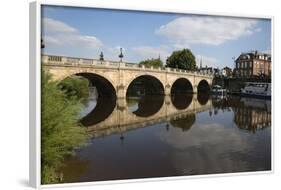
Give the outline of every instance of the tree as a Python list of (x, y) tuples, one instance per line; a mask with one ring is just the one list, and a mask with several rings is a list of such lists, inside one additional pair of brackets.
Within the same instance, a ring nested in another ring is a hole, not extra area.
[(167, 67), (176, 68), (187, 70), (195, 70), (196, 68), (196, 64), (195, 57), (192, 52), (188, 49), (184, 49), (179, 51), (174, 51), (171, 56), (167, 58), (166, 65)]
[(162, 67), (163, 65), (163, 63), (160, 58), (154, 59), (153, 57), (152, 59), (148, 59), (140, 62), (139, 64), (142, 65), (149, 67), (152, 67), (150, 66), (155, 67)]
[(41, 159), (42, 171), (41, 180), (43, 184), (56, 183), (60, 181), (60, 177), (58, 173), (58, 170), (62, 165), (63, 160), (65, 156), (74, 154), (74, 149), (86, 143), (88, 138), (85, 128), (80, 124), (79, 119), (79, 114), (81, 110), (82, 106), (79, 99), (75, 96), (70, 96), (66, 94), (66, 91), (61, 90), (61, 89), (56, 81), (51, 80), (51, 77), (48, 73), (42, 72), (42, 99), (41, 122)]
[(72, 77), (68, 77), (60, 82), (59, 85), (59, 86), (66, 94), (69, 99), (72, 95), (73, 96), (78, 99), (84, 99), (88, 97), (89, 95), (89, 90), (88, 85), (89, 87), (89, 82), (86, 78), (79, 76), (70, 76)]

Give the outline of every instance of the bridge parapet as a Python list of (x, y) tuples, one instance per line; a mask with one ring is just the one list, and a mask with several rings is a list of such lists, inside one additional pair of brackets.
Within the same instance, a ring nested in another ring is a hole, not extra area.
[(189, 74), (206, 77), (213, 77), (213, 75), (208, 73), (201, 73), (196, 71), (192, 71), (180, 69), (165, 67), (149, 67), (142, 65), (141, 65), (134, 63), (121, 62), (115, 61), (111, 61), (105, 60), (103, 61), (96, 59), (83, 58), (71, 57), (52, 55), (42, 55), (42, 63), (45, 65), (63, 66), (90, 67), (100, 67), (117, 69), (119, 68), (126, 69), (130, 70), (151, 71), (163, 72), (179, 74)]

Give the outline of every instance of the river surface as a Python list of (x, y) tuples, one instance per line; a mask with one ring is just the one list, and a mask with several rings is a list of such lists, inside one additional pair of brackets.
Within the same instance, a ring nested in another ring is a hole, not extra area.
[(106, 180), (113, 180), (158, 177), (180, 176), (241, 172), (260, 171), (271, 170), (271, 101), (258, 99), (234, 97), (214, 97), (195, 95), (184, 95), (180, 96), (167, 97), (159, 96), (135, 97), (114, 100), (106, 98), (90, 98), (81, 114), (81, 121), (92, 137), (89, 143), (76, 151), (76, 155), (65, 159), (64, 166), (61, 170), (64, 182), (84, 182)]

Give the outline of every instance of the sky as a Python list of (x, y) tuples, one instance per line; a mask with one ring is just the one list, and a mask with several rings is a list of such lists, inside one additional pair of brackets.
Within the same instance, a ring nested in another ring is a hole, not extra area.
[(233, 57), (238, 57), (241, 52), (246, 52), (254, 50), (269, 53), (271, 52), (271, 19), (265, 19), (230, 17), (199, 15), (135, 11), (102, 9), (92, 8), (82, 8), (55, 6), (43, 6), (42, 11), (42, 37), (46, 47), (42, 50), (42, 54), (62, 55), (66, 56), (99, 59), (100, 52), (103, 52), (105, 60), (119, 61), (118, 55), (122, 46), (124, 56), (123, 61), (137, 63), (143, 60), (160, 57), (164, 63), (167, 58), (172, 52), (186, 48), (190, 49), (195, 56), (197, 65), (200, 66), (200, 60), (202, 60), (202, 66), (206, 66), (220, 68), (227, 66), (231, 68), (234, 66)]

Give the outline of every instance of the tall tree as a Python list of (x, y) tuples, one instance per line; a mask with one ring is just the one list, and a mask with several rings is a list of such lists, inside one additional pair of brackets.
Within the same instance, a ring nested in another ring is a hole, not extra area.
[(192, 52), (188, 49), (184, 49), (179, 51), (174, 51), (171, 56), (167, 58), (166, 65), (167, 67), (176, 68), (187, 70), (195, 70), (196, 68), (196, 64), (195, 57)]

